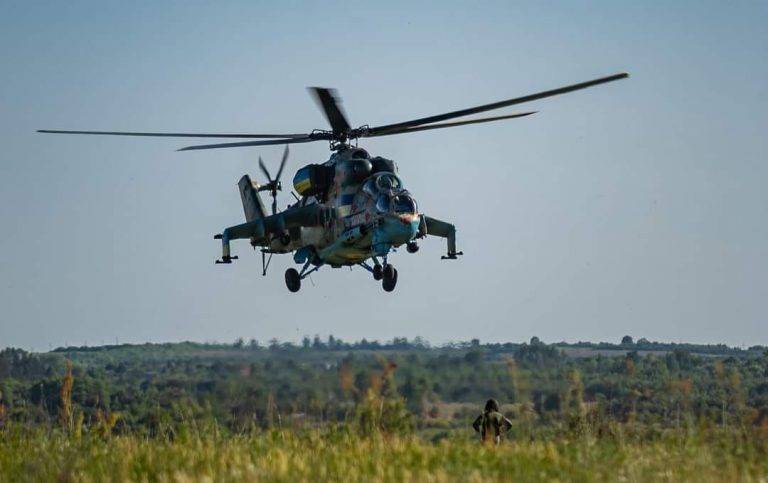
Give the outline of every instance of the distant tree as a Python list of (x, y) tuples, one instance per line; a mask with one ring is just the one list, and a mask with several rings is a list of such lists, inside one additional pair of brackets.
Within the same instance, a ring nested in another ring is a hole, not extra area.
[(73, 423), (72, 390), (73, 386), (72, 363), (67, 359), (66, 372), (62, 381), (60, 391), (60, 398), (61, 404), (59, 414), (60, 422), (64, 430), (71, 431), (73, 428)]
[(527, 367), (555, 367), (563, 358), (562, 353), (554, 346), (548, 346), (539, 342), (540, 343), (524, 344), (518, 348), (514, 355), (515, 361)]
[(541, 342), (539, 338), (540, 337), (534, 336), (530, 339), (530, 345), (540, 345), (541, 343)]
[(475, 364), (481, 361), (482, 359), (482, 352), (478, 350), (472, 350), (468, 352), (467, 352), (464, 357), (464, 361), (471, 364)]
[(242, 337), (238, 337), (233, 344), (233, 347), (237, 349), (242, 349), (245, 345), (245, 343)]
[(292, 350), (296, 348), (296, 347), (291, 341), (287, 341), (280, 344), (280, 348), (283, 350)]
[(313, 339), (312, 347), (315, 349), (321, 349), (325, 348), (325, 345), (320, 338), (319, 335), (315, 335)]
[(625, 373), (630, 376), (634, 376), (636, 369), (636, 364), (638, 361), (638, 355), (636, 351), (633, 351), (626, 354), (625, 359)]
[(308, 336), (304, 336), (302, 340), (302, 347), (305, 349), (309, 349), (311, 346), (311, 340)]
[(621, 340), (621, 344), (624, 345), (632, 345), (634, 342), (632, 337), (628, 335), (625, 335)]
[(409, 343), (407, 338), (405, 337), (394, 337), (391, 344), (393, 348), (398, 349), (408, 349), (409, 347)]

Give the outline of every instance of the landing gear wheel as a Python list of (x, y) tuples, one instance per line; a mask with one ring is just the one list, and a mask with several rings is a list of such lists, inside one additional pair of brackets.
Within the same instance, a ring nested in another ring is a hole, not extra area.
[(419, 248), (417, 242), (413, 241), (407, 243), (406, 248), (409, 254), (410, 253), (414, 253), (418, 252)]
[(297, 270), (293, 268), (288, 268), (285, 273), (285, 280), (287, 288), (292, 292), (298, 292), (301, 287), (301, 278)]
[(379, 281), (382, 279), (383, 275), (383, 270), (381, 265), (377, 264), (373, 266), (373, 276), (374, 280)]
[(383, 274), (382, 286), (385, 291), (389, 292), (393, 291), (396, 285), (398, 276), (397, 270), (393, 266), (388, 264), (384, 267), (382, 276)]

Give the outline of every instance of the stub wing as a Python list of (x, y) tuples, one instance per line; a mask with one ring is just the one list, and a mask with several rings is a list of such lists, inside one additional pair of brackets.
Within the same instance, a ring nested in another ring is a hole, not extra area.
[(230, 257), (229, 241), (236, 239), (253, 239), (257, 245), (268, 245), (270, 240), (280, 236), (293, 228), (327, 226), (335, 215), (335, 209), (317, 204), (301, 207), (289, 208), (283, 212), (257, 219), (238, 225), (226, 228), (223, 232), (214, 238), (222, 240), (222, 260), (225, 264), (236, 257)]
[(324, 226), (333, 219), (334, 209), (320, 205), (311, 205), (302, 207), (291, 208), (279, 213), (225, 229), (223, 234), (227, 236), (230, 240), (248, 238), (265, 239), (268, 235), (278, 236), (290, 228)]
[(456, 230), (454, 225), (450, 223), (424, 215), (422, 215), (420, 230), (424, 235), (428, 235), (446, 238), (447, 242), (447, 255), (443, 256), (442, 259), (455, 259), (464, 253), (456, 251)]

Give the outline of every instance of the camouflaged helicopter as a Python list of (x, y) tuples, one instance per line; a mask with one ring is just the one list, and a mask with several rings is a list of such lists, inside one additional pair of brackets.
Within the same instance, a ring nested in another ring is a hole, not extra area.
[[(302, 280), (321, 267), (360, 266), (368, 270), (387, 292), (394, 290), (399, 273), (389, 261), (389, 254), (404, 244), (409, 254), (419, 251), (417, 240), (427, 236), (443, 237), (447, 242), (447, 253), (441, 259), (455, 259), (463, 253), (456, 250), (456, 230), (454, 225), (420, 212), (413, 196), (404, 186), (394, 161), (373, 155), (356, 145), (359, 138), (384, 136), (517, 118), (535, 114), (528, 112), (453, 122), (444, 121), (562, 94), (626, 78), (627, 73), (613, 75), (538, 93), (437, 115), (375, 127), (363, 126), (352, 129), (333, 89), (315, 87), (309, 89), (331, 126), (331, 130), (314, 130), (307, 134), (230, 134), (39, 130), (47, 133), (177, 137), (262, 139), (258, 140), (187, 146), (178, 151), (286, 144), (285, 150), (277, 173), (273, 179), (260, 157), (259, 165), (267, 181), (261, 184), (244, 175), (238, 182), (246, 222), (225, 229), (214, 237), (222, 242), (222, 256), (216, 263), (230, 263), (239, 257), (231, 255), (230, 241), (247, 238), (254, 249), (259, 247), (262, 255), (262, 275), (266, 275), (273, 254), (293, 253), (293, 260), (302, 266), (301, 271), (291, 267), (285, 271), (285, 283), (291, 292), (299, 291)], [(333, 154), (323, 164), (310, 164), (298, 170), (293, 180), (296, 202), (282, 211), (277, 211), (277, 192), (282, 190), (281, 178), (288, 156), (288, 144), (327, 141)], [(267, 191), (272, 198), (271, 215), (267, 211), (259, 193)]]

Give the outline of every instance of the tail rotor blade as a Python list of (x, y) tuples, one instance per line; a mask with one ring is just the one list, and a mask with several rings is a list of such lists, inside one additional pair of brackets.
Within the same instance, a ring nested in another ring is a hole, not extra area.
[(261, 156), (259, 156), (259, 166), (262, 171), (267, 178), (268, 183), (269, 182), (273, 182), (270, 174), (262, 160)]
[(275, 179), (276, 182), (279, 182), (285, 166), (286, 164), (289, 153), (289, 149), (288, 145), (286, 145), (284, 151), (280, 165), (277, 173)]

